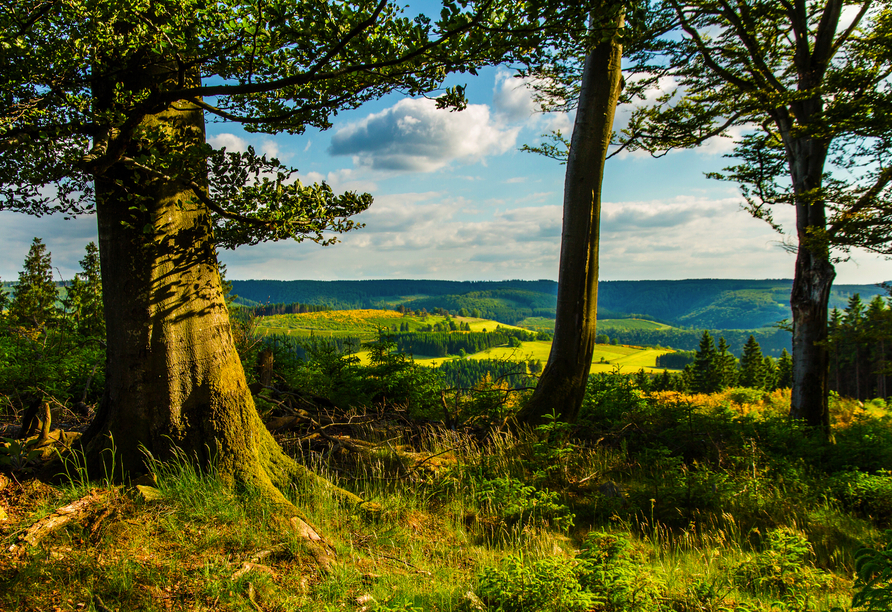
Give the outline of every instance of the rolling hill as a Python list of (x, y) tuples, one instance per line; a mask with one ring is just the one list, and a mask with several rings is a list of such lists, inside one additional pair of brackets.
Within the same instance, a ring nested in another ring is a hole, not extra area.
[[(457, 314), (462, 309), (505, 324), (517, 324), (526, 319), (553, 319), (558, 285), (551, 280), (466, 281), (404, 280), (330, 281), (300, 281), (232, 280), (236, 303), (251, 305), (271, 303), (299, 303), (329, 306), (334, 309), (393, 308), (402, 305), (414, 311), (444, 309)], [(691, 329), (756, 329), (769, 326), (790, 316), (788, 301), (792, 280), (695, 279), (671, 281), (602, 281), (599, 285), (599, 313), (602, 319), (637, 317)], [(831, 293), (830, 307), (844, 308), (849, 298), (858, 292), (865, 301), (886, 291), (877, 285), (835, 285)]]

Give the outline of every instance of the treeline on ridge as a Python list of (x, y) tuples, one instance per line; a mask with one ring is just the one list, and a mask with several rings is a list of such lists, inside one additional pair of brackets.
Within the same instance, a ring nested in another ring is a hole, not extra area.
[[(608, 339), (619, 344), (638, 346), (653, 346), (670, 347), (679, 351), (695, 351), (699, 346), (703, 330), (671, 328), (650, 330), (642, 329), (612, 329)], [(790, 331), (779, 328), (752, 330), (709, 330), (715, 335), (724, 337), (731, 352), (738, 354), (742, 352), (750, 335), (754, 336), (764, 351), (773, 356), (779, 356), (783, 350), (791, 350), (792, 340)]]
[(412, 332), (390, 333), (386, 336), (393, 341), (399, 351), (416, 355), (421, 355), (433, 357), (444, 357), (448, 355), (474, 354), (487, 349), (503, 345), (515, 345), (519, 347), (521, 342), (550, 339), (548, 334), (517, 329), (506, 329), (498, 328), (491, 332)]

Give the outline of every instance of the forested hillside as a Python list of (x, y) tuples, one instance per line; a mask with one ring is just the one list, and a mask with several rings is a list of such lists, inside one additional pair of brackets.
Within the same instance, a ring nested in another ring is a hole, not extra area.
[[(324, 305), (334, 309), (389, 308), (404, 305), (408, 309), (434, 311), (439, 308), (458, 314), (462, 310), (507, 324), (515, 324), (527, 317), (554, 317), (557, 284), (551, 280), (468, 281), (406, 280), (314, 281), (235, 280), (232, 284), (237, 303), (245, 305), (286, 304)], [(790, 316), (789, 306), (790, 280), (751, 280), (695, 279), (664, 281), (602, 281), (599, 285), (599, 313), (614, 318), (633, 314), (692, 329), (755, 329), (772, 325)], [(877, 285), (836, 285), (831, 293), (830, 308), (844, 308), (852, 295), (859, 293), (866, 301), (886, 291)]]

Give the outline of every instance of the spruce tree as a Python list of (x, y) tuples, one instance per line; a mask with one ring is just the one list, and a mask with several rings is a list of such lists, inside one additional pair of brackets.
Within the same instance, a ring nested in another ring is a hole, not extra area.
[(743, 351), (739, 364), (739, 384), (742, 386), (757, 389), (764, 388), (766, 376), (764, 358), (759, 345), (752, 334), (750, 335)]
[(776, 366), (776, 388), (792, 388), (793, 380), (793, 364), (791, 355), (784, 348)]
[(737, 360), (730, 351), (724, 337), (720, 337), (717, 349), (720, 377), (719, 390), (731, 387), (736, 386), (738, 378)]
[(98, 248), (94, 242), (90, 242), (86, 247), (86, 256), (79, 262), (83, 271), (76, 274), (68, 290), (64, 304), (65, 308), (71, 315), (78, 332), (83, 335), (104, 338), (105, 334), (105, 323), (104, 316), (101, 278)]
[(695, 393), (713, 393), (721, 390), (722, 380), (722, 365), (712, 337), (708, 331), (704, 331), (691, 370), (691, 377), (690, 390)]
[(888, 341), (892, 335), (892, 319), (885, 300), (878, 294), (868, 305), (865, 317), (866, 342), (869, 346), (872, 363), (872, 372), (875, 376), (874, 391), (873, 395), (885, 399), (888, 395), (887, 391), (886, 378), (888, 368), (886, 356)]
[(0, 315), (2, 315), (7, 309), (9, 305), (9, 297), (3, 288), (3, 284), (0, 280)]
[(776, 381), (777, 383), (777, 367), (774, 360), (769, 356), (765, 356), (763, 360), (763, 370), (762, 389), (769, 390), (773, 390), (777, 388)]
[(55, 306), (57, 295), (56, 288), (52, 279), (51, 256), (46, 247), (39, 238), (35, 237), (24, 262), (23, 269), (19, 274), (18, 284), (15, 286), (9, 314), (14, 323), (22, 326), (39, 328), (55, 320), (58, 313)]
[(855, 398), (862, 399), (865, 390), (862, 386), (863, 374), (863, 363), (862, 346), (864, 339), (864, 327), (865, 309), (859, 293), (855, 293), (849, 300), (843, 316), (843, 327), (847, 342), (844, 344), (843, 358), (852, 368), (851, 377), (851, 384), (848, 390)]
[(831, 312), (828, 321), (828, 352), (830, 368), (830, 388), (839, 393), (840, 391), (842, 382), (841, 377), (841, 344), (844, 340), (842, 315), (838, 308), (834, 308)]

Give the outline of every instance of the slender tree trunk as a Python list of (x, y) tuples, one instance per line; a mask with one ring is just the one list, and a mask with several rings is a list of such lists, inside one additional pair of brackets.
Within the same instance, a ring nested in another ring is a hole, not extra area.
[[(820, 236), (826, 228), (825, 202), (819, 197), (827, 151), (826, 144), (811, 137), (787, 141), (787, 152), (796, 200), (796, 219), (798, 247), (791, 301), (793, 324), (792, 357), (793, 363), (793, 381), (790, 417), (804, 420), (807, 426), (820, 430), (825, 437), (830, 437), (830, 426), (828, 402), (829, 386), (829, 353), (827, 345), (828, 302), (835, 271), (829, 257), (829, 249)], [(820, 99), (801, 104), (799, 117), (815, 116), (820, 110)]]
[(828, 435), (830, 427), (828, 401), (829, 355), (826, 347), (828, 302), (831, 287), (835, 274), (833, 267), (826, 259), (816, 259), (805, 248), (800, 247), (797, 259), (791, 302), (793, 317), (793, 383), (790, 414), (792, 418), (804, 420), (808, 426), (818, 428)]
[[(531, 399), (518, 415), (519, 422), (539, 423), (545, 415), (554, 413), (562, 420), (572, 422), (577, 418), (585, 392), (593, 354), (596, 332), (599, 232), (601, 186), (617, 101), (622, 87), (621, 64), (623, 50), (617, 36), (602, 42), (587, 56), (584, 67), (579, 100), (569, 153), (565, 180), (564, 209), (555, 332), (549, 358)], [(615, 26), (622, 27), (621, 14)]]
[[(215, 472), (230, 482), (251, 486), (267, 497), (291, 507), (279, 490), (300, 478), (316, 478), (283, 452), (262, 423), (254, 405), (235, 346), (218, 270), (210, 216), (205, 207), (181, 184), (118, 164), (95, 179), (101, 267), (108, 342), (106, 388), (98, 413), (84, 437), (90, 466), (110, 465), (113, 455), (115, 468), (133, 473), (145, 472), (145, 453), (163, 461), (180, 452), (204, 465), (213, 464)], [(195, 147), (204, 144), (204, 123), (202, 110), (183, 101), (144, 120), (143, 127), (163, 133), (168, 152), (176, 147)], [(140, 142), (131, 144), (131, 157), (139, 153)], [(207, 171), (196, 166), (194, 176)]]

